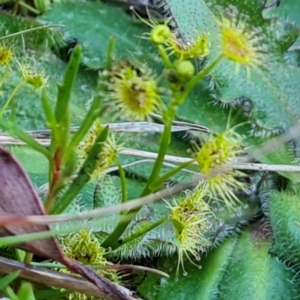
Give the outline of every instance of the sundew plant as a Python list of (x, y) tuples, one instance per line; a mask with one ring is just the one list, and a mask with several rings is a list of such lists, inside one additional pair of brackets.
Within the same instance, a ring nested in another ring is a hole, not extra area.
[(191, 0), (37, 1), (0, 1), (0, 296), (12, 299), (179, 299), (298, 299), (300, 294), (299, 273), (300, 245), (299, 166), (300, 68), (300, 4), (297, 0), (274, 1), (252, 0)]

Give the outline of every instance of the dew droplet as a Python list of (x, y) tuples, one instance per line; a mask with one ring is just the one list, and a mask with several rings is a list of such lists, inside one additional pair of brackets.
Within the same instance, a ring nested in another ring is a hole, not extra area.
[(184, 273), (183, 271), (183, 276), (187, 276), (188, 274), (189, 273), (185, 271)]

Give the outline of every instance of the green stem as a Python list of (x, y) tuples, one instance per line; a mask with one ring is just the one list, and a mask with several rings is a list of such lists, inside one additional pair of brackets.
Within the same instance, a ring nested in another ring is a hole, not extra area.
[[(163, 165), (165, 155), (167, 151), (171, 138), (171, 134), (172, 122), (175, 116), (175, 110), (172, 104), (170, 104), (168, 112), (166, 112), (167, 119), (165, 123), (165, 127), (160, 140), (160, 144), (158, 156), (155, 162), (151, 173), (147, 183), (142, 193), (141, 192), (141, 197), (145, 196), (151, 193), (150, 185), (155, 182), (160, 172)], [(102, 244), (103, 247), (106, 248), (112, 247), (119, 239), (126, 229), (127, 227), (137, 214), (140, 208), (141, 207), (137, 207), (136, 209), (130, 210), (122, 217), (113, 231), (104, 241)], [(127, 215), (130, 214), (130, 217)]]
[(166, 173), (158, 179), (151, 184), (150, 187), (151, 191), (154, 192), (158, 190), (163, 184), (165, 182), (171, 177), (177, 173), (184, 168), (188, 166), (195, 161), (193, 158), (192, 160), (185, 162), (181, 164), (175, 168), (171, 169), (170, 171)]
[(26, 252), (25, 258), (24, 259), (24, 263), (29, 264), (31, 263), (33, 257), (33, 253), (29, 252)]
[(147, 183), (141, 195), (141, 197), (145, 196), (151, 193), (150, 185), (157, 180), (158, 177), (160, 173), (161, 169), (163, 165), (165, 155), (167, 152), (168, 147), (171, 139), (171, 134), (172, 122), (170, 119), (169, 122), (165, 125), (163, 133), (161, 137), (159, 152), (157, 158), (155, 162)]
[(162, 59), (164, 64), (167, 69), (171, 69), (173, 65), (172, 66), (172, 62), (171, 62), (167, 53), (162, 45), (157, 45), (158, 51)]
[(114, 250), (127, 243), (139, 237), (144, 235), (148, 232), (157, 227), (163, 223), (169, 220), (167, 217), (166, 217), (157, 221), (145, 228), (130, 235), (129, 235), (118, 241), (117, 241), (111, 246)]
[(246, 122), (241, 122), (243, 123), (238, 124), (231, 128), (231, 130), (237, 131), (236, 130), (236, 129), (244, 126), (247, 124), (251, 124), (251, 121), (244, 121)]
[(17, 92), (25, 83), (25, 81), (23, 81), (18, 85), (16, 86), (12, 92), (9, 97), (4, 104), (0, 112), (0, 117), (2, 117), (7, 108), (11, 102), (13, 98)]
[(39, 15), (41, 12), (29, 5), (22, 1), (19, 1), (19, 5), (24, 8), (33, 13), (37, 15)]
[(122, 201), (122, 203), (128, 202), (127, 201), (127, 183), (125, 173), (121, 163), (119, 159), (117, 157), (117, 162), (119, 173), (120, 178), (121, 182)]

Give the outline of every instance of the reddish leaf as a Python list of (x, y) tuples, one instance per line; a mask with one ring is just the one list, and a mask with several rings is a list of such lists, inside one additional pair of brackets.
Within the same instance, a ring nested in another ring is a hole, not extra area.
[[(0, 146), (0, 217), (4, 218), (7, 222), (2, 222), (1, 235), (6, 235), (11, 236), (51, 230), (48, 225), (30, 224), (25, 224), (19, 225), (15, 223), (9, 226), (9, 219), (14, 220), (19, 217), (20, 218), (31, 215), (45, 215), (45, 210), (29, 178), (17, 160), (6, 150)], [(65, 265), (72, 271), (82, 276), (94, 284), (110, 298), (127, 300), (134, 299), (117, 286), (76, 261), (69, 259), (64, 255), (55, 238), (51, 237), (28, 242), (17, 246), (35, 254), (55, 260)]]
[[(46, 215), (42, 204), (38, 196), (27, 175), (19, 164), (8, 151), (1, 147), (0, 148), (0, 216), (7, 217), (8, 214), (21, 216), (36, 215)], [(26, 243), (21, 247), (36, 254), (56, 260), (60, 260), (62, 253), (58, 245), (53, 238), (46, 238)], [(29, 224), (24, 224), (20, 225), (8, 225), (2, 226), (8, 235), (17, 235), (45, 231), (49, 230), (49, 226), (45, 225)]]

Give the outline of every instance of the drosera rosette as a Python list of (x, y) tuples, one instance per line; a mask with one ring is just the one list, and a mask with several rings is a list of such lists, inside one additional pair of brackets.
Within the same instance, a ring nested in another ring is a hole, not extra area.
[(204, 201), (204, 197), (207, 196), (207, 191), (205, 187), (198, 187), (193, 192), (189, 191), (186, 191), (186, 196), (184, 200), (180, 201), (175, 201), (173, 204), (167, 203), (168, 208), (171, 210), (169, 217), (169, 219), (173, 224), (175, 231), (175, 238), (176, 236), (175, 245), (177, 246), (178, 258), (178, 262), (176, 272), (176, 278), (178, 279), (180, 266), (183, 270), (183, 274), (187, 275), (184, 266), (184, 258), (186, 257), (193, 264), (200, 268), (202, 267), (193, 262), (191, 255), (197, 260), (200, 260), (200, 254), (211, 246), (211, 242), (206, 234), (210, 227), (210, 218), (214, 217), (207, 202)]
[[(114, 133), (110, 132), (108, 137), (104, 143), (101, 153), (97, 159), (97, 163), (92, 175), (91, 176), (91, 180), (98, 181), (102, 179), (107, 172), (109, 168), (115, 163), (118, 155), (122, 149), (122, 145), (117, 143)], [(97, 137), (102, 130), (103, 126), (97, 119), (88, 132), (85, 137), (80, 143), (77, 148), (77, 152), (79, 164), (79, 168), (87, 157)]]
[[(78, 261), (85, 265), (90, 267), (95, 268), (95, 272), (118, 284), (121, 283), (122, 276), (115, 270), (108, 267), (112, 265), (106, 258), (108, 254), (106, 249), (102, 247), (96, 235), (92, 231), (84, 230), (80, 230), (58, 238), (61, 247), (65, 255), (70, 258)], [(76, 292), (71, 292), (68, 297), (68, 299), (73, 300), (93, 300), (100, 299), (92, 296), (87, 296), (83, 294)], [(59, 270), (60, 272), (70, 274), (70, 270), (63, 268)]]
[(219, 15), (221, 16), (216, 21), (220, 31), (220, 48), (222, 56), (235, 64), (237, 74), (242, 66), (246, 68), (248, 79), (251, 75), (251, 70), (258, 70), (263, 65), (266, 60), (266, 56), (267, 50), (263, 40), (265, 37), (260, 28), (256, 28), (250, 25), (247, 21), (247, 16), (237, 11), (233, 10), (229, 13)]
[(246, 188), (248, 186), (243, 182), (239, 181), (239, 178), (247, 176), (238, 170), (234, 170), (226, 165), (232, 163), (243, 152), (242, 141), (242, 137), (232, 128), (226, 130), (223, 132), (208, 138), (208, 140), (204, 142), (202, 146), (194, 145), (195, 159), (202, 174), (206, 177), (202, 185), (209, 190), (211, 196), (214, 200), (223, 202), (228, 209), (233, 209), (240, 202), (235, 193), (235, 191)]
[(105, 101), (115, 118), (138, 121), (151, 121), (151, 113), (160, 113), (164, 105), (160, 95), (160, 90), (158, 86), (158, 80), (151, 70), (146, 65), (136, 66), (132, 63), (124, 60), (122, 60), (114, 66), (108, 72), (107, 92), (106, 94)]

